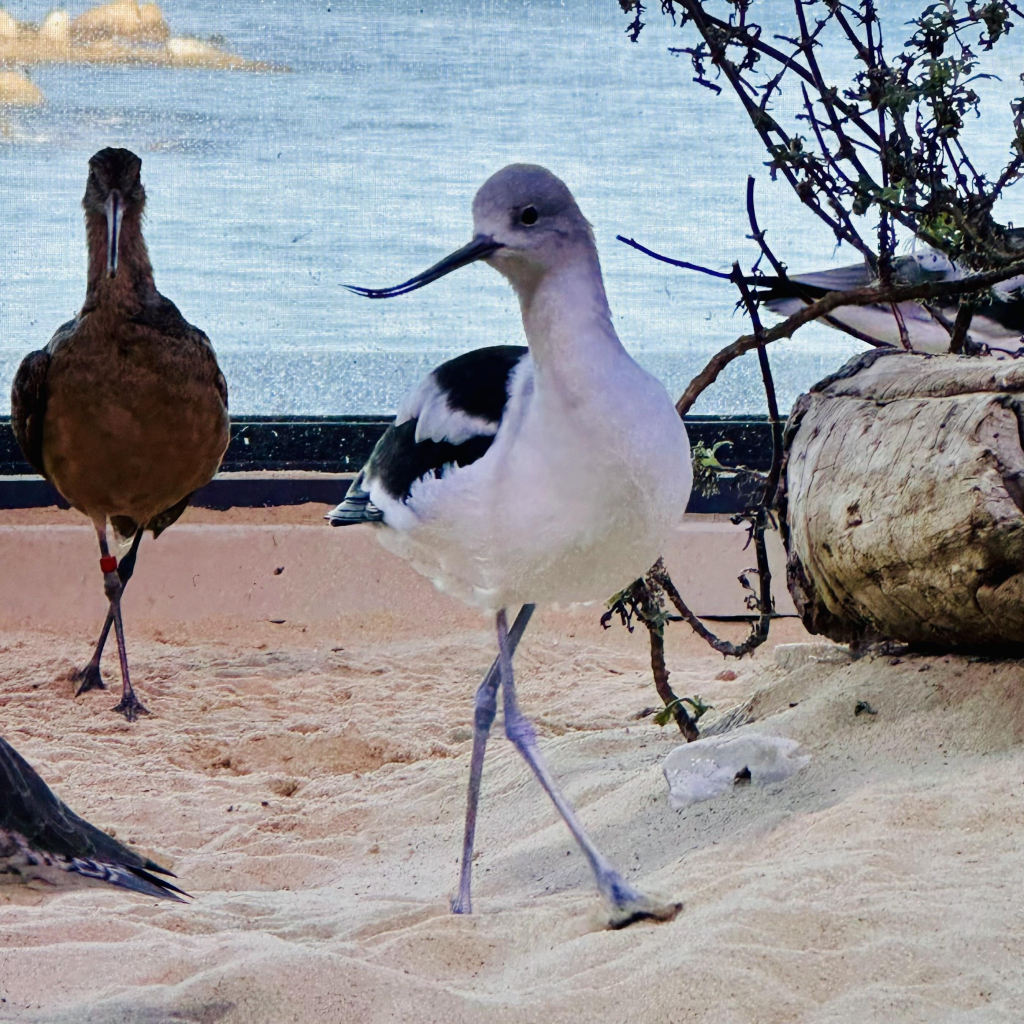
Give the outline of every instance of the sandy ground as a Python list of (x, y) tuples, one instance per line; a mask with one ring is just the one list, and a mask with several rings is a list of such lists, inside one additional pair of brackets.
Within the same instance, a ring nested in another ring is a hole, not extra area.
[[(0, 888), (0, 1020), (52, 1024), (306, 1022), (608, 1022), (748, 1024), (815, 1022), (983, 1024), (1024, 1019), (1024, 751), (1024, 669), (1017, 663), (912, 657), (780, 668), (770, 647), (744, 663), (726, 663), (676, 625), (669, 630), (669, 661), (678, 693), (699, 693), (717, 707), (708, 720), (750, 721), (744, 728), (796, 738), (812, 756), (811, 766), (784, 784), (744, 787), (680, 812), (670, 810), (660, 764), (680, 736), (633, 715), (657, 701), (648, 675), (646, 637), (598, 627), (596, 612), (544, 610), (523, 642), (517, 662), (523, 707), (536, 721), (543, 748), (598, 844), (642, 888), (686, 903), (675, 922), (609, 932), (585, 863), (524, 765), (497, 729), (485, 770), (473, 917), (456, 919), (445, 911), (456, 879), (470, 741), (471, 693), (494, 652), (490, 631), (468, 619), (426, 631), (364, 616), (356, 629), (328, 621), (164, 623), (128, 620), (129, 642), (139, 692), (155, 714), (131, 727), (110, 713), (111, 692), (74, 698), (66, 675), (88, 655), (92, 629), (0, 628), (0, 701), (4, 734), (76, 811), (171, 867), (196, 900), (182, 907), (105, 889), (50, 892)], [(788, 620), (775, 631), (776, 643), (807, 638)], [(868, 701), (878, 714), (853, 714), (857, 701)]]

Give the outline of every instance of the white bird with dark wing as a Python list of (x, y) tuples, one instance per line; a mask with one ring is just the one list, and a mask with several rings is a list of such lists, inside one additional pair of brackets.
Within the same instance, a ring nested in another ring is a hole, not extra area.
[(182, 902), (187, 894), (160, 876), (175, 877), (172, 873), (137, 853), (78, 816), (56, 797), (39, 775), (4, 739), (0, 737), (0, 883), (42, 884), (56, 887), (107, 884), (150, 896)]
[[(867, 264), (862, 263), (833, 269), (789, 276), (787, 281), (768, 278), (768, 287), (756, 292), (757, 296), (772, 312), (788, 317), (829, 292), (857, 290), (878, 284), (878, 276)], [(1015, 277), (993, 286), (990, 298), (976, 306), (967, 337), (976, 344), (1015, 352), (1024, 342), (1024, 277)], [(958, 312), (958, 298), (946, 297), (924, 304), (916, 300), (897, 303), (911, 349), (922, 352), (940, 353), (949, 351), (951, 329)], [(881, 344), (902, 347), (899, 323), (890, 304), (840, 306), (821, 320), (831, 326), (856, 332)], [(942, 253), (926, 248), (894, 260), (893, 277), (895, 282), (906, 285), (959, 280), (966, 272)]]
[[(481, 259), (508, 278), (519, 298), (528, 348), (500, 346), (467, 353), (435, 369), (408, 396), (343, 501), (327, 518), (335, 525), (376, 522), (383, 545), (408, 560), (440, 588), (496, 616), (500, 655), (477, 693), (470, 785), (459, 892), (451, 907), (458, 913), (470, 912), (470, 876), (477, 801), (485, 744), (495, 714), (498, 686), (503, 687), (505, 732), (536, 774), (588, 858), (617, 927), (642, 918), (669, 919), (680, 907), (648, 898), (629, 884), (593, 846), (540, 756), (532, 728), (517, 706), (512, 665), (514, 649), (536, 602), (601, 601), (643, 575), (660, 554), (685, 510), (691, 487), (690, 451), (686, 431), (665, 388), (629, 356), (613, 329), (592, 231), (565, 184), (541, 166), (511, 165), (492, 176), (477, 193), (473, 206), (474, 240), (427, 271), (394, 288), (352, 290), (374, 299), (404, 294)], [(504, 609), (523, 606), (510, 632)]]

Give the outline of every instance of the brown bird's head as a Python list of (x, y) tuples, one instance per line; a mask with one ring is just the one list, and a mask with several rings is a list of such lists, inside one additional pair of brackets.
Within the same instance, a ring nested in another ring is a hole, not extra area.
[(146, 197), (140, 178), (141, 159), (129, 150), (116, 148), (106, 148), (96, 153), (89, 161), (89, 172), (83, 206), (87, 216), (103, 217), (106, 221), (107, 259), (107, 275), (115, 278), (118, 268), (118, 252), (123, 218), (127, 215), (136, 221), (141, 215)]

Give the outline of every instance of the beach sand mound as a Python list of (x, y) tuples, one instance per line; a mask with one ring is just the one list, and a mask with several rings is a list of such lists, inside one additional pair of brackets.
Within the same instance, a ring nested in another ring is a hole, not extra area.
[[(655, 702), (646, 636), (598, 627), (596, 612), (540, 612), (517, 657), (522, 703), (537, 724), (540, 742), (599, 845), (645, 890), (686, 901), (675, 922), (610, 932), (584, 860), (522, 762), (498, 733), (487, 755), (478, 838), (474, 916), (452, 917), (445, 906), (456, 879), (470, 740), (471, 694), (493, 654), (491, 631), (462, 624), (417, 631), (415, 620), (322, 624), (228, 621), (187, 626), (140, 622), (125, 608), (136, 683), (153, 716), (130, 726), (110, 713), (111, 691), (74, 699), (66, 673), (86, 656), (92, 635), (0, 630), (0, 701), (4, 733), (76, 811), (174, 869), (196, 902), (182, 907), (99, 889), (55, 893), (0, 887), (0, 1020), (52, 1024), (135, 1022), (535, 1022), (955, 1024), (1020, 1021), (1024, 1000), (1024, 746), (1024, 666), (964, 658), (782, 659), (763, 648), (753, 660), (725, 664), (678, 626), (667, 633), (676, 692), (701, 695), (717, 708), (701, 723), (796, 739), (811, 762), (786, 782), (739, 786), (677, 812), (670, 809), (661, 765), (680, 737), (634, 715)], [(778, 623), (779, 638), (801, 639), (795, 623)]]

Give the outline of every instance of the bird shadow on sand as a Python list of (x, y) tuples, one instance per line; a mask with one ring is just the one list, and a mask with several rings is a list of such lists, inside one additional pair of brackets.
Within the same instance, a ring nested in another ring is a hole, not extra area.
[(76, 1005), (55, 1013), (51, 1010), (44, 1011), (43, 1015), (35, 1014), (8, 1017), (0, 1015), (0, 1024), (74, 1024), (219, 1024), (235, 1007), (234, 1002), (222, 1001), (206, 1003), (193, 1003), (182, 1007), (172, 1008), (157, 1006), (138, 1006), (137, 996), (121, 997), (90, 1006)]

